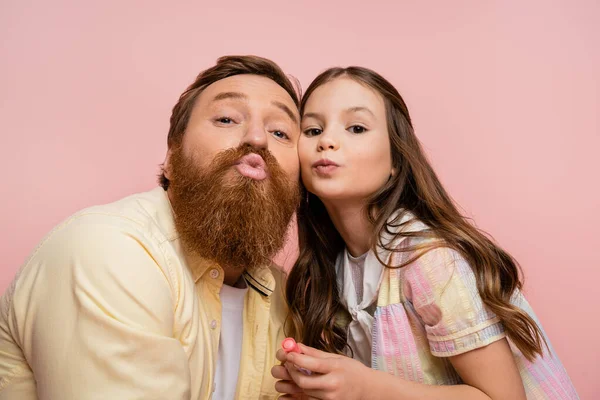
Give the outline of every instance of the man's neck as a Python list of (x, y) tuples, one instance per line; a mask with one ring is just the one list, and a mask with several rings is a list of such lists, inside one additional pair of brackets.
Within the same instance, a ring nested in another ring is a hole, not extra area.
[(225, 267), (223, 265), (224, 275), (224, 284), (234, 287), (243, 287), (244, 283), (243, 279), (241, 277), (244, 269), (238, 268), (234, 268), (236, 269)]

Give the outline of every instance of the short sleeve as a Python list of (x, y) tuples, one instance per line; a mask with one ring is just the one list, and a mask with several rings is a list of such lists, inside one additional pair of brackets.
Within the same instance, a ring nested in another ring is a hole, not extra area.
[(486, 346), (505, 337), (504, 328), (498, 317), (485, 306), (478, 292), (474, 273), (466, 260), (457, 252), (448, 248), (440, 247), (428, 251), (418, 259), (406, 267), (403, 289), (406, 297), (411, 303), (424, 324), (431, 352), (434, 356), (443, 357), (453, 356)]
[(40, 247), (23, 270), (15, 291), (14, 309), (16, 333), (35, 377), (39, 399), (190, 399), (190, 382), (188, 360), (182, 345), (173, 335), (174, 297), (157, 242), (146, 236), (145, 231), (123, 218), (93, 216), (78, 217), (53, 233)]

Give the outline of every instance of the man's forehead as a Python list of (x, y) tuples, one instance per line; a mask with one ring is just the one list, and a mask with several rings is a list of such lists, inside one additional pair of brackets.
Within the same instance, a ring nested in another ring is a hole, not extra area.
[(247, 74), (237, 75), (225, 78), (213, 83), (205, 88), (201, 95), (203, 102), (209, 103), (227, 98), (236, 98), (240, 100), (245, 100), (260, 99), (268, 101), (276, 101), (283, 102), (293, 109), (298, 109), (291, 97), (285, 89), (269, 78), (262, 76)]

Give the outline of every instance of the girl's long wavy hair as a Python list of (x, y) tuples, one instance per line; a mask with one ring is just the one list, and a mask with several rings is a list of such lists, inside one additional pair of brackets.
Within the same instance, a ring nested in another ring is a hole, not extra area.
[[(474, 226), (461, 214), (443, 187), (428, 161), (414, 132), (406, 104), (396, 89), (383, 77), (371, 70), (360, 67), (328, 68), (311, 83), (302, 99), (300, 111), (303, 116), (306, 103), (315, 89), (337, 78), (349, 78), (378, 92), (384, 99), (393, 167), (397, 171), (382, 188), (370, 198), (365, 211), (374, 228), (372, 247), (387, 245), (380, 240), (385, 232), (396, 232), (403, 213), (409, 212), (429, 227), (424, 231), (395, 233), (400, 236), (433, 238), (425, 248), (408, 246), (388, 251), (411, 252), (416, 255), (400, 265), (386, 265), (391, 268), (403, 267), (433, 248), (443, 246), (456, 250), (470, 263), (476, 278), (477, 287), (484, 304), (500, 318), (511, 341), (530, 360), (543, 353), (544, 339), (540, 329), (529, 315), (511, 303), (511, 297), (522, 285), (519, 265), (510, 255)], [(344, 325), (336, 322), (336, 318), (348, 314), (341, 302), (336, 279), (335, 262), (345, 244), (332, 222), (323, 203), (315, 195), (306, 192), (298, 213), (298, 222), (300, 251), (298, 259), (288, 277), (286, 295), (290, 311), (286, 325), (287, 333), (308, 346), (334, 353), (343, 353), (347, 344), (347, 335)], [(392, 215), (399, 210), (404, 211), (393, 221), (389, 221)]]

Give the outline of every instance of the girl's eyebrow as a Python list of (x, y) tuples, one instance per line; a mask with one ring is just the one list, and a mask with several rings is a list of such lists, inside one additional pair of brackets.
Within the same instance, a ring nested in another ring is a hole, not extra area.
[(318, 113), (312, 112), (307, 113), (303, 114), (302, 118), (313, 118), (317, 119), (322, 120), (324, 119), (322, 115)]
[[(363, 106), (355, 106), (346, 109), (342, 112), (349, 114), (349, 113), (360, 112), (365, 112), (369, 114), (375, 118), (375, 114), (367, 107)], [(321, 116), (323, 115), (315, 112), (308, 112), (303, 115), (303, 118), (313, 118), (321, 120), (325, 119)]]
[(347, 109), (344, 111), (345, 113), (362, 112), (366, 112), (370, 114), (374, 117), (375, 115), (370, 109), (364, 106), (354, 106), (356, 107), (351, 107)]

